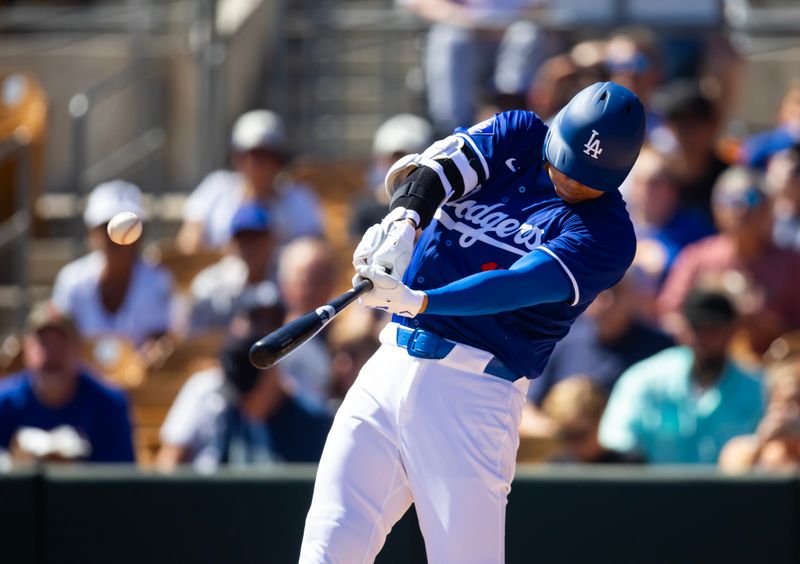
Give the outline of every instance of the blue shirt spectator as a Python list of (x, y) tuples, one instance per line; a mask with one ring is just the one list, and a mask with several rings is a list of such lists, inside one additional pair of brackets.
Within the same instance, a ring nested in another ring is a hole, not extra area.
[(608, 394), (625, 370), (634, 364), (659, 352), (673, 345), (673, 339), (658, 329), (638, 320), (631, 320), (621, 333), (605, 340), (595, 320), (587, 316), (578, 319), (564, 339), (558, 343), (542, 376), (531, 382), (529, 397), (535, 405), (540, 406), (548, 392), (560, 381), (579, 375), (585, 375)]
[[(0, 387), (0, 449), (9, 449), (12, 455), (21, 458), (79, 458), (94, 462), (134, 462), (134, 456), (127, 400), (123, 393), (100, 382), (80, 367), (80, 340), (78, 331), (70, 318), (59, 312), (50, 304), (39, 304), (30, 314), (24, 345), (25, 370), (6, 379)], [(82, 446), (68, 455), (57, 449), (43, 453), (30, 451), (24, 441), (20, 441), (20, 431), (33, 428), (44, 432), (65, 427), (71, 430)]]
[(722, 294), (696, 291), (687, 298), (684, 314), (688, 321), (686, 340), (691, 345), (671, 348), (635, 365), (625, 372), (615, 386), (600, 425), (600, 442), (604, 447), (625, 452), (639, 453), (650, 463), (695, 464), (715, 464), (723, 445), (735, 435), (753, 433), (763, 413), (763, 396), (761, 382), (753, 375), (747, 373), (727, 357), (726, 350), (734, 331), (735, 312), (729, 300)]
[(600, 294), (582, 317), (578, 318), (565, 338), (557, 344), (541, 377), (532, 381), (529, 390), (529, 398), (537, 407), (541, 407), (545, 397), (557, 383), (565, 379), (580, 375), (586, 376), (604, 393), (608, 395), (616, 381), (628, 367), (674, 344), (672, 338), (642, 320), (642, 294), (636, 274), (629, 271), (618, 284)]
[(127, 400), (123, 393), (103, 384), (86, 372), (79, 372), (76, 393), (70, 402), (58, 407), (49, 407), (41, 402), (36, 395), (34, 382), (37, 377), (28, 370), (12, 376), (0, 391), (0, 447), (8, 449), (16, 432), (25, 426), (48, 430), (68, 424), (91, 445), (87, 461), (110, 463), (134, 461), (134, 456)]

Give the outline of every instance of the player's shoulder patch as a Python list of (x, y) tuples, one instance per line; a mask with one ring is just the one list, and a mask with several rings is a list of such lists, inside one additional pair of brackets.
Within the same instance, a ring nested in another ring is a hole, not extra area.
[(467, 131), (470, 135), (491, 135), (494, 133), (495, 121), (496, 121), (495, 116), (493, 116), (481, 122), (470, 127)]

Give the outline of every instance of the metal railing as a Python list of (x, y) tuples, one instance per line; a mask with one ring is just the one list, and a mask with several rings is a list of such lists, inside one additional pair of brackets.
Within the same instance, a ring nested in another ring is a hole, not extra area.
[[(104, 79), (72, 97), (69, 102), (69, 111), (71, 119), (71, 140), (72, 162), (71, 185), (75, 193), (81, 198), (87, 194), (91, 187), (98, 183), (118, 176), (158, 156), (164, 151), (166, 144), (166, 132), (161, 124), (153, 126), (130, 140), (122, 147), (110, 153), (97, 162), (89, 163), (88, 155), (90, 139), (89, 130), (89, 121), (94, 110), (103, 102), (118, 93), (162, 72), (163, 67), (157, 62), (145, 62), (135, 59), (132, 63), (120, 71)], [(84, 229), (81, 214), (75, 214), (73, 224), (76, 254), (83, 249), (82, 236)], [(153, 182), (152, 185), (160, 187), (161, 182)]]
[(12, 281), (18, 291), (18, 297), (16, 305), (15, 319), (17, 326), (22, 326), (30, 306), (28, 262), (29, 235), (31, 224), (31, 218), (29, 202), (29, 193), (32, 174), (32, 158), (30, 148), (30, 140), (20, 136), (14, 136), (0, 143), (0, 164), (6, 163), (12, 159), (16, 159), (15, 200), (15, 211), (12, 216), (0, 223), (0, 251), (5, 251), (8, 247), (13, 246), (12, 261)]

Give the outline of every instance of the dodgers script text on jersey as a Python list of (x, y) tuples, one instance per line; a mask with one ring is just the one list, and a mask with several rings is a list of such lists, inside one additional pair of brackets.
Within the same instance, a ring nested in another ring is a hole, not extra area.
[[(597, 294), (620, 279), (633, 260), (636, 241), (624, 201), (618, 191), (609, 191), (599, 198), (574, 205), (568, 204), (558, 197), (545, 169), (542, 155), (547, 126), (532, 112), (512, 111), (499, 114), (467, 130), (459, 128), (456, 132), (479, 153), (490, 188), (480, 188), (457, 201), (442, 205), (418, 242), (403, 281), (412, 288), (422, 290), (437, 288), (484, 270), (505, 269), (530, 252), (545, 252), (556, 259), (570, 278), (573, 289), (570, 303), (548, 303), (492, 315), (454, 317), (422, 314), (413, 319), (395, 316), (394, 321), (413, 328), (424, 328), (457, 341), (492, 353), (517, 374), (535, 378), (541, 373), (553, 348)], [(587, 149), (598, 155), (603, 147), (602, 134), (593, 131), (592, 138), (586, 140)]]

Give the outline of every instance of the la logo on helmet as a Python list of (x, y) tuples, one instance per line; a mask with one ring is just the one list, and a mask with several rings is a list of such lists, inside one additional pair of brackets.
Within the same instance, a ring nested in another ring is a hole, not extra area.
[(588, 155), (594, 159), (598, 159), (599, 155), (603, 152), (603, 150), (600, 145), (600, 141), (598, 137), (599, 133), (593, 129), (592, 134), (590, 138), (584, 146), (585, 148), (583, 152)]

